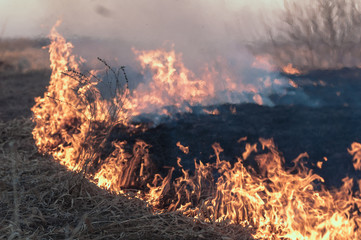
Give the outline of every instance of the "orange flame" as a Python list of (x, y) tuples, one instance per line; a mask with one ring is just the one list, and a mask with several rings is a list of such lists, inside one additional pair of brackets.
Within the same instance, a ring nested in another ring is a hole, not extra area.
[(302, 73), (290, 63), (289, 64), (283, 67), (282, 66), (282, 71), (287, 74), (294, 75), (298, 75)]
[[(33, 131), (33, 135), (40, 152), (50, 154), (62, 164), (75, 171), (84, 170), (85, 175), (100, 187), (119, 193), (130, 187), (140, 187), (139, 197), (145, 200), (156, 209), (164, 211), (176, 211), (206, 221), (239, 224), (254, 230), (254, 237), (265, 239), (359, 239), (361, 235), (361, 218), (358, 210), (361, 206), (360, 192), (352, 193), (353, 179), (345, 177), (342, 188), (330, 191), (319, 186), (324, 180), (303, 165), (302, 159), (308, 156), (305, 152), (293, 161), (294, 167), (285, 170), (283, 156), (276, 147), (272, 139), (259, 139), (260, 144), (247, 144), (243, 153), (235, 164), (222, 160), (221, 156), (223, 149), (216, 143), (212, 145), (216, 158), (216, 163), (205, 163), (195, 160), (195, 170), (193, 175), (182, 167), (180, 157), (176, 160), (183, 175), (173, 180), (172, 175), (175, 168), (171, 168), (165, 177), (158, 174), (149, 154), (150, 145), (138, 139), (130, 150), (127, 141), (115, 141), (111, 143), (111, 154), (107, 157), (100, 156), (112, 128), (125, 125), (128, 131), (134, 131), (140, 127), (129, 124), (129, 119), (136, 114), (153, 110), (148, 108), (154, 105), (158, 108), (168, 105), (174, 105), (181, 109), (184, 101), (194, 104), (206, 102), (209, 97), (214, 95), (213, 85), (206, 85), (206, 81), (197, 78), (182, 64), (180, 55), (176, 55), (174, 51), (166, 52), (162, 50), (148, 51), (135, 51), (143, 67), (148, 67), (154, 74), (148, 86), (141, 86), (131, 93), (127, 90), (117, 92), (113, 100), (102, 99), (100, 92), (96, 89), (97, 78), (75, 75), (79, 69), (76, 59), (71, 53), (72, 45), (53, 29), (50, 37), (52, 41), (49, 47), (52, 72), (49, 86), (43, 98), (36, 98), (36, 104), (32, 109), (36, 125)], [(360, 143), (353, 143), (349, 151), (354, 157), (354, 168), (361, 170)], [(246, 168), (242, 163), (253, 160), (258, 164), (258, 170)], [(186, 153), (190, 150), (178, 142), (177, 146)], [(255, 95), (256, 101), (262, 101), (261, 96)], [(239, 143), (248, 139), (241, 138)]]
[(210, 115), (219, 115), (220, 113), (218, 109), (209, 110), (205, 109), (203, 109), (203, 112)]
[(180, 142), (177, 142), (176, 145), (183, 153), (188, 154), (189, 152), (189, 147), (187, 147), (183, 146)]
[(351, 144), (351, 149), (348, 150), (351, 155), (353, 155), (353, 165), (356, 170), (361, 170), (361, 144), (356, 142), (355, 142)]
[(132, 114), (137, 114), (149, 111), (154, 112), (154, 109), (149, 109), (150, 106), (162, 107), (171, 105), (181, 109), (184, 103), (186, 102), (192, 105), (203, 103), (214, 96), (214, 88), (212, 84), (208, 84), (203, 80), (195, 78), (194, 74), (183, 65), (180, 55), (176, 55), (174, 50), (168, 52), (164, 50), (142, 51), (132, 50), (137, 54), (137, 58), (140, 62), (143, 69), (149, 68), (152, 72), (153, 76), (150, 82), (147, 86), (142, 85), (135, 90), (132, 95), (135, 96), (129, 101), (132, 101), (132, 108), (136, 107), (137, 111)]

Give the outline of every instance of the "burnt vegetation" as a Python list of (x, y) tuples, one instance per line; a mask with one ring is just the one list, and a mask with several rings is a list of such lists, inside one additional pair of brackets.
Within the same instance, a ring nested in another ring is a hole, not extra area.
[[(44, 155), (39, 153), (35, 145), (31, 132), (35, 124), (29, 119), (22, 119), (16, 118), (6, 122), (0, 121), (0, 159), (2, 163), (0, 171), (0, 238), (9, 239), (162, 239), (252, 239), (250, 233), (242, 227), (233, 225), (225, 225), (221, 223), (206, 224), (201, 221), (186, 217), (178, 213), (157, 213), (145, 202), (135, 198), (135, 191), (129, 190), (126, 195), (121, 195), (101, 189), (84, 177), (102, 165), (100, 154), (104, 149), (102, 143), (107, 140), (112, 129), (121, 126), (116, 120), (121, 104), (115, 103), (108, 106), (107, 111), (111, 113), (113, 123), (104, 123), (96, 121), (92, 117), (88, 118), (90, 130), (82, 147), (79, 161), (85, 161), (82, 170), (76, 173), (66, 169), (48, 156), (49, 152), (57, 148), (60, 142), (66, 145), (72, 144), (62, 138), (62, 134), (56, 133), (52, 136), (55, 142)], [(78, 87), (70, 90), (77, 94), (82, 103), (92, 109), (95, 99), (99, 97), (103, 99), (114, 98), (117, 92), (126, 90), (128, 79), (124, 67), (114, 70), (102, 59), (98, 59), (106, 66), (102, 79), (107, 87), (101, 94), (95, 86), (102, 80), (90, 72), (67, 71), (62, 73), (78, 82)], [(128, 149), (129, 158), (135, 161), (124, 162), (124, 171), (133, 171), (123, 179), (120, 172), (119, 178), (123, 181), (123, 186), (128, 188), (135, 187), (151, 182), (148, 178), (146, 182), (137, 175), (143, 159), (134, 159), (134, 153), (140, 149), (136, 147)], [(74, 118), (70, 120), (68, 124), (61, 127), (70, 136), (76, 134), (79, 120)], [(49, 95), (47, 97), (60, 104), (70, 104)], [(72, 105), (73, 111), (78, 111), (77, 106)], [(130, 134), (131, 129), (127, 128), (125, 134)], [(146, 155), (137, 153), (140, 157)], [(90, 145), (94, 150), (89, 151)]]
[[(339, 187), (346, 175), (355, 180), (360, 180), (359, 171), (354, 170), (347, 149), (353, 141), (361, 141), (361, 129), (357, 120), (361, 117), (359, 96), (352, 95), (360, 86), (360, 70), (355, 68), (361, 65), (361, 12), (355, 0), (317, 0), (309, 4), (287, 2), (282, 16), (285, 23), (277, 36), (269, 27), (270, 41), (252, 48), (256, 54), (269, 54), (279, 67), (291, 63), (305, 73), (300, 76), (289, 76), (310, 96), (319, 101), (318, 108), (297, 105), (269, 107), (246, 104), (211, 106), (206, 108), (218, 110), (218, 115), (199, 114), (203, 107), (193, 107), (193, 113), (177, 114), (155, 126), (148, 122), (132, 122), (128, 125), (118, 121), (120, 113), (124, 113), (122, 107), (129, 93), (129, 80), (124, 66), (114, 70), (104, 59), (97, 59), (105, 65), (105, 72), (100, 76), (94, 73), (71, 70), (61, 73), (79, 83), (76, 88), (70, 90), (80, 99), (80, 104), (90, 108), (89, 129), (77, 160), (83, 167), (78, 173), (70, 172), (48, 157), (38, 153), (31, 135), (34, 124), (27, 119), (0, 122), (0, 158), (2, 162), (0, 180), (0, 238), (19, 239), (29, 238), (102, 239), (227, 239), (252, 239), (250, 233), (242, 227), (214, 221), (204, 204), (214, 193), (216, 179), (222, 179), (222, 173), (215, 171), (219, 156), (233, 165), (243, 165), (253, 174), (264, 178), (268, 175), (256, 161), (259, 154), (275, 153), (284, 160), (282, 167), (293, 169), (292, 160), (300, 153), (308, 151), (310, 159), (302, 158), (306, 165), (326, 180), (326, 188)], [(173, 211), (181, 205), (189, 203), (202, 207), (195, 220), (175, 212), (158, 213), (145, 202), (134, 198), (138, 190), (146, 190), (149, 184), (156, 185), (168, 177), (166, 188), (157, 207)], [(86, 179), (100, 169), (110, 159), (123, 168), (118, 174), (117, 186), (127, 190), (127, 194), (121, 195), (101, 189)], [(71, 137), (78, 133), (81, 119), (73, 118), (52, 135), (54, 142), (43, 154), (50, 154), (58, 148), (59, 142), (67, 147), (75, 142)], [(239, 141), (244, 136), (248, 137), (247, 141), (254, 143), (263, 138), (273, 138), (278, 146), (251, 154), (240, 161), (246, 142)], [(96, 121), (97, 108), (96, 99), (110, 100), (107, 109), (110, 117), (106, 122)], [(206, 166), (210, 170), (205, 177), (193, 167), (200, 160), (210, 164)], [(203, 182), (196, 184), (180, 180), (184, 170), (188, 170), (193, 182), (202, 177)], [(188, 155), (175, 147), (178, 141), (191, 148)], [(214, 142), (219, 142), (224, 149), (215, 155), (216, 147), (211, 147)], [(0, 61), (0, 70), (6, 71), (7, 63)], [(316, 189), (325, 187), (316, 181), (312, 185)], [(54, 96), (47, 95), (55, 102), (65, 103)], [(175, 162), (178, 156), (182, 157), (182, 164)], [(321, 169), (316, 165), (321, 161), (325, 166)], [(74, 111), (83, 111), (70, 104)], [(63, 138), (64, 131), (71, 138)], [(275, 102), (282, 103), (280, 95)], [(352, 210), (358, 211), (357, 206), (353, 206)], [(119, 155), (125, 158), (119, 160)]]

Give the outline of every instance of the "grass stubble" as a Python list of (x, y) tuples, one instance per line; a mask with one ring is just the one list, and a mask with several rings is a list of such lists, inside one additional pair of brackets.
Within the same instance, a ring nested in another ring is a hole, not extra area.
[(224, 240), (233, 239), (251, 239), (249, 232), (239, 226), (217, 223), (207, 223), (187, 217), (175, 212), (156, 213), (142, 200), (108, 192), (98, 187), (83, 177), (82, 173), (77, 173), (67, 170), (49, 156), (43, 156), (38, 153), (31, 134), (33, 124), (30, 119), (18, 118), (7, 122), (0, 121), (0, 239), (220, 239)]

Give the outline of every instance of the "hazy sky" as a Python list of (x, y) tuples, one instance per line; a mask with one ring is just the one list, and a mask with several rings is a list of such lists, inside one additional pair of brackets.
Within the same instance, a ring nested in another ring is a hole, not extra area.
[[(109, 60), (114, 58), (122, 64), (134, 58), (134, 54), (131, 49), (153, 49), (174, 46), (175, 51), (183, 53), (184, 59), (190, 66), (196, 66), (218, 56), (231, 56), (255, 38), (265, 39), (262, 21), (273, 22), (269, 20), (278, 14), (273, 14), (282, 7), (283, 0), (0, 0), (0, 37), (46, 37), (52, 27), (58, 19), (63, 21), (58, 31), (74, 44), (76, 53), (89, 60), (101, 56)], [(91, 37), (86, 40), (77, 41), (78, 37)]]
[[(179, 29), (178, 34), (182, 34), (183, 29), (195, 24), (194, 28), (200, 31), (204, 28), (220, 27), (218, 25), (236, 24), (237, 21), (244, 21), (244, 17), (249, 20), (255, 9), (261, 8), (265, 11), (280, 7), (283, 0), (75, 0), (0, 0), (0, 37), (29, 37), (46, 36), (57, 19), (63, 19), (63, 31), (71, 35), (83, 35), (103, 37), (119, 37), (122, 30), (124, 34), (129, 34), (136, 38), (140, 34), (134, 34), (134, 30), (141, 31), (149, 36), (156, 30), (158, 34), (162, 34), (162, 28), (165, 32), (170, 28)], [(242, 26), (237, 28), (249, 28), (251, 24), (246, 24)]]

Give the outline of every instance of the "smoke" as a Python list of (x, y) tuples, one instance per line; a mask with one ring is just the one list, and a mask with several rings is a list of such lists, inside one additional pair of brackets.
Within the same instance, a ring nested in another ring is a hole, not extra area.
[[(131, 47), (138, 49), (153, 49), (174, 44), (176, 52), (183, 52), (183, 58), (189, 67), (197, 66), (218, 56), (234, 54), (238, 52), (242, 45), (249, 40), (251, 29), (260, 27), (255, 25), (255, 14), (253, 10), (231, 1), (169, 1), (161, 0), (149, 1), (145, 0), (135, 1), (87, 1), (83, 0), (77, 1), (67, 1), (45, 3), (46, 12), (56, 12), (58, 16), (52, 17), (62, 19), (62, 25), (59, 31), (68, 38), (83, 38), (83, 42), (79, 40), (79, 45), (97, 45), (99, 46), (90, 50), (87, 46), (82, 50), (77, 46), (78, 51), (84, 55), (96, 55), (112, 60), (116, 58), (118, 61), (128, 63), (132, 56)], [(88, 37), (88, 42), (84, 41), (84, 36)], [(249, 20), (244, 22), (245, 17)]]
[[(265, 13), (272, 15), (273, 11), (279, 9), (278, 1), (271, 3), (263, 0), (253, 1), (241, 1), (231, 0), (217, 1), (203, 0), (197, 1), (185, 0), (181, 1), (175, 0), (140, 0), (136, 1), (128, 0), (117, 1), (113, 0), (99, 1), (101, 0), (55, 1), (36, 0), (38, 7), (39, 18), (43, 31), (48, 32), (57, 19), (61, 19), (62, 23), (58, 31), (74, 44), (74, 52), (86, 60), (86, 66), (93, 69), (104, 68), (103, 64), (98, 61), (97, 57), (104, 59), (112, 66), (118, 66), (125, 65), (130, 78), (131, 88), (136, 88), (139, 83), (145, 81), (141, 68), (132, 49), (141, 50), (149, 50), (163, 48), (182, 54), (182, 60), (186, 68), (192, 71), (198, 78), (202, 78), (205, 68), (211, 69), (216, 72), (219, 83), (215, 84), (225, 94), (216, 95), (220, 102), (254, 102), (255, 96), (242, 94), (250, 85), (253, 93), (261, 94), (256, 99), (264, 104), (273, 105), (272, 100), (266, 99), (268, 95), (277, 94), (285, 94), (285, 89), (289, 87), (288, 80), (282, 78), (277, 72), (254, 68), (253, 64), (255, 60), (254, 56), (248, 51), (246, 46), (254, 41), (255, 36), (259, 37), (264, 35), (263, 24)], [(230, 93), (225, 84), (235, 86)], [(272, 84), (276, 79), (278, 84)]]

